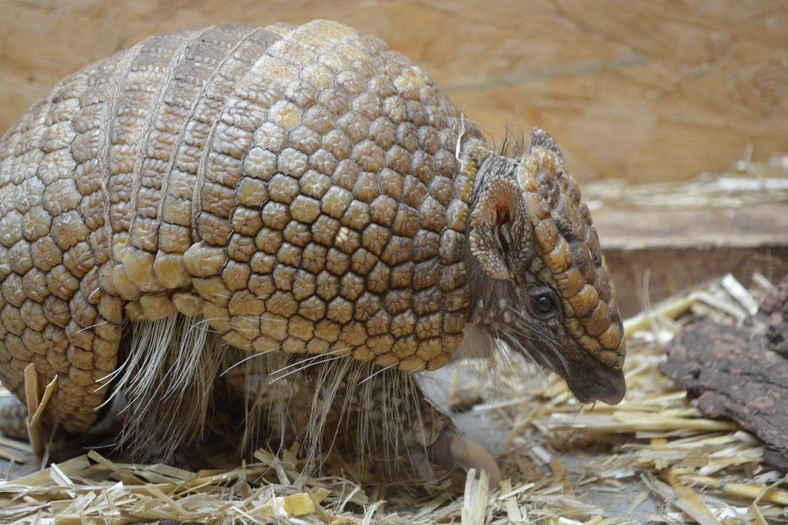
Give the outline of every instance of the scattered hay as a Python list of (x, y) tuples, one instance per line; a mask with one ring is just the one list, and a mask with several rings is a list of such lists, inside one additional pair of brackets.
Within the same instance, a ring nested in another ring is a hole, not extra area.
[[(621, 405), (579, 405), (559, 379), (524, 388), (516, 370), (506, 369), (496, 376), (494, 393), (477, 372), (479, 363), (468, 361), (458, 364), (454, 377), (462, 377), (463, 389), (499, 402), (475, 405), (470, 410), (509, 435), (500, 457), (504, 480), (499, 488), (488, 490), (486, 481), (469, 472), (464, 489), (449, 479), (417, 487), (383, 483), (370, 478), (360, 484), (348, 480), (365, 478), (341, 462), (326, 463), (322, 476), (299, 481), (300, 466), (295, 447), (277, 456), (262, 450), (255, 453), (255, 462), (231, 469), (191, 472), (163, 465), (136, 465), (113, 462), (94, 451), (0, 485), (0, 521), (14, 523), (125, 523), (160, 520), (224, 523), (475, 523), (611, 524), (644, 521), (660, 523), (788, 523), (788, 479), (764, 463), (762, 446), (733, 422), (705, 419), (657, 370), (663, 344), (687, 321), (702, 318), (740, 324), (765, 290), (765, 278), (756, 275), (757, 290), (746, 291), (728, 275), (679, 297), (672, 298), (624, 323), (630, 345), (626, 369), (629, 392)], [(23, 454), (8, 451), (11, 473)], [(626, 500), (610, 506), (601, 500), (623, 496)], [(18, 450), (30, 454), (26, 444)]]
[(631, 208), (642, 209), (672, 209), (676, 210), (701, 209), (705, 210), (719, 208), (731, 209), (766, 206), (788, 202), (788, 155), (774, 157), (767, 162), (753, 162), (747, 158), (737, 161), (729, 172), (721, 173), (707, 173), (686, 181), (664, 182), (648, 184), (629, 184), (622, 180), (607, 179), (593, 182), (583, 185), (583, 194), (591, 210), (603, 206), (621, 209)]

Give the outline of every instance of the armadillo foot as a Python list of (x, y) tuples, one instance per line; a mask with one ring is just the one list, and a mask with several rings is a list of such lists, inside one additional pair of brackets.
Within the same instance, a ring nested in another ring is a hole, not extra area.
[[(454, 429), (447, 429), (431, 447), (430, 454), (432, 463), (447, 469), (461, 468), (467, 471), (473, 468), (486, 471), (488, 475), (491, 489), (497, 487), (501, 479), (500, 469), (496, 461), (492, 456), (482, 445)], [(419, 469), (421, 474), (425, 475), (423, 471)]]
[(22, 440), (28, 440), (26, 424), (25, 425), (27, 414), (27, 407), (15, 398), (8, 398), (8, 402), (0, 408), (0, 433), (7, 437)]

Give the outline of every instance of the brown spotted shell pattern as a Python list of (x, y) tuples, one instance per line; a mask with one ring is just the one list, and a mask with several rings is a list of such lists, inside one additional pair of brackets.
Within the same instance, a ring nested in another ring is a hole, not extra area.
[(0, 379), (21, 397), (24, 367), (33, 362), (43, 386), (57, 375), (57, 388), (47, 407), (48, 418), (72, 432), (91, 426), (105, 394), (104, 385), (118, 365), (118, 349), (124, 321), (157, 320), (173, 314), (201, 317), (232, 346), (257, 352), (332, 353), (411, 371), (437, 368), (446, 363), (461, 340), (469, 301), (462, 249), (475, 166), (456, 157), (459, 147), (482, 137), (418, 67), (379, 40), (333, 22), (317, 21), (299, 26), (279, 24), (261, 28), (236, 25), (161, 34), (71, 75), (29, 110), (0, 142)]

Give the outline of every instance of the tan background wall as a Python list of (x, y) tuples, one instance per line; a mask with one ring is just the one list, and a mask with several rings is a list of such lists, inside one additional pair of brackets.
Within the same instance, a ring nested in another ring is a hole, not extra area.
[(755, 160), (788, 152), (788, 2), (715, 0), (701, 1), (652, 0), (643, 2), (562, 0), (475, 2), (468, 0), (442, 1), (305, 1), (152, 0), (120, 1), (0, 0), (0, 132), (4, 131), (34, 100), (43, 95), (60, 78), (86, 64), (132, 44), (150, 34), (174, 28), (195, 28), (216, 23), (239, 21), (262, 25), (279, 20), (299, 22), (314, 18), (332, 18), (376, 34), (427, 69), (450, 96), (499, 143), (508, 127), (518, 130), (540, 125), (552, 133), (567, 154), (574, 175), (582, 181), (601, 177), (625, 178), (632, 182), (689, 178), (703, 171), (727, 169), (751, 144)]

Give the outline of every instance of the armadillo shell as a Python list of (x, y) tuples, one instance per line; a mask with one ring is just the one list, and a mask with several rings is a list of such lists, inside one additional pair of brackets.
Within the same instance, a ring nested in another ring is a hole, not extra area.
[(446, 363), (462, 337), (468, 294), (461, 252), (473, 178), (457, 158), (458, 142), (481, 136), (418, 67), (377, 39), (336, 23), (318, 21), (299, 26), (277, 24), (262, 28), (236, 25), (161, 34), (73, 74), (27, 111), (0, 141), (0, 276), (2, 280), (0, 380), (23, 398), (23, 369), (33, 362), (42, 387), (57, 375), (57, 388), (46, 409), (47, 418), (73, 432), (91, 426), (117, 365), (124, 321), (155, 321), (171, 315), (202, 317), (233, 346), (256, 352), (333, 353), (406, 370), (434, 369)]

